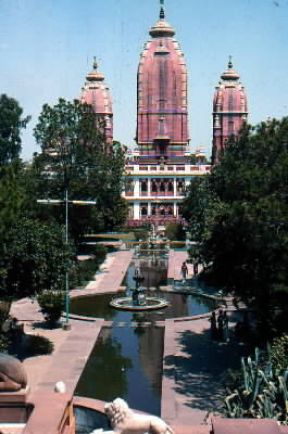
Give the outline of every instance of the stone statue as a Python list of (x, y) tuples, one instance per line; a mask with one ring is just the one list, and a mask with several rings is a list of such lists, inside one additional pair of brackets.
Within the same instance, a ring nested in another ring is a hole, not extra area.
[(174, 431), (163, 420), (158, 417), (146, 414), (139, 414), (130, 409), (127, 403), (122, 398), (117, 398), (112, 402), (105, 404), (105, 413), (109, 419), (113, 430), (112, 433), (117, 434), (174, 434)]
[(0, 353), (0, 392), (12, 391), (17, 391), (21, 389), (26, 387), (27, 383), (27, 376), (22, 363), (16, 358), (11, 356), (4, 353)]

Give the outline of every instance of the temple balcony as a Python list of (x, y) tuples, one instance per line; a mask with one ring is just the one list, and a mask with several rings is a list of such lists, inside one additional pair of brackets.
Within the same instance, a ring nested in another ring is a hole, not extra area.
[(140, 201), (144, 199), (148, 201), (155, 201), (155, 199), (162, 202), (167, 201), (182, 201), (185, 197), (183, 193), (181, 195), (180, 193), (176, 195), (161, 192), (162, 193), (156, 193), (148, 195), (147, 193), (137, 195), (137, 196), (130, 193), (126, 194), (124, 192), (123, 197), (128, 201)]
[(126, 174), (144, 175), (151, 174), (152, 176), (158, 174), (162, 176), (171, 175), (203, 175), (207, 173), (210, 173), (211, 169), (211, 165), (192, 165), (188, 164), (184, 165), (163, 165), (165, 166), (157, 165), (147, 165), (129, 164), (125, 166)]

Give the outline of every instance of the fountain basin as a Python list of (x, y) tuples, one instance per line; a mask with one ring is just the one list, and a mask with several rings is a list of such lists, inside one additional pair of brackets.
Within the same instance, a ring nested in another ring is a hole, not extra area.
[(131, 297), (121, 297), (113, 299), (109, 302), (110, 306), (116, 309), (130, 311), (148, 311), (162, 309), (169, 306), (169, 302), (167, 300), (156, 297), (151, 297), (147, 296), (149, 297), (145, 297), (145, 304), (135, 305), (133, 303), (133, 298)]

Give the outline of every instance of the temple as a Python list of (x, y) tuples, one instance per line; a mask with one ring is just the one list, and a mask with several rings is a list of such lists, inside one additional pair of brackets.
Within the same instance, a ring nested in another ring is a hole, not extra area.
[(240, 76), (233, 68), (231, 57), (230, 57), (227, 70), (221, 75), (221, 80), (218, 86), (216, 86), (213, 104), (213, 137), (212, 160), (213, 164), (217, 163), (221, 154), (224, 150), (230, 136), (237, 136), (244, 122), (246, 122), (248, 114), (247, 99), (245, 89), (239, 80)]
[(137, 149), (129, 155), (126, 167), (126, 180), (125, 197), (129, 203), (129, 225), (136, 226), (148, 222), (158, 225), (165, 225), (169, 221), (181, 221), (181, 202), (184, 197), (184, 193), (193, 176), (206, 173), (211, 167), (203, 165), (201, 157), (195, 165), (191, 165), (191, 154), (189, 147), (187, 86), (187, 69), (183, 53), (178, 42), (174, 37), (176, 30), (166, 21), (163, 1), (161, 1), (159, 20), (150, 30), (151, 39), (146, 43), (140, 57), (137, 80), (137, 128), (136, 137)]
[(93, 69), (86, 77), (86, 82), (82, 90), (80, 101), (87, 104), (91, 105), (96, 116), (96, 127), (102, 132), (107, 151), (110, 149), (113, 143), (113, 120), (112, 101), (109, 88), (106, 84), (104, 75), (98, 71), (98, 65), (94, 57)]

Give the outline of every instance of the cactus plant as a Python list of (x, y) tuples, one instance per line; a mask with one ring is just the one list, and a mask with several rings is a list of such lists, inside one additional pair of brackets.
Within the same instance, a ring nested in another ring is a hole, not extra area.
[(228, 417), (239, 418), (270, 418), (275, 419), (284, 424), (288, 424), (288, 369), (280, 374), (275, 368), (273, 369), (269, 352), (265, 354), (266, 358), (261, 357), (259, 349), (255, 349), (255, 355), (253, 360), (251, 357), (241, 359), (241, 364), (243, 380), (243, 384), (239, 389), (235, 390), (226, 397), (224, 401), (225, 405), (225, 412)]

